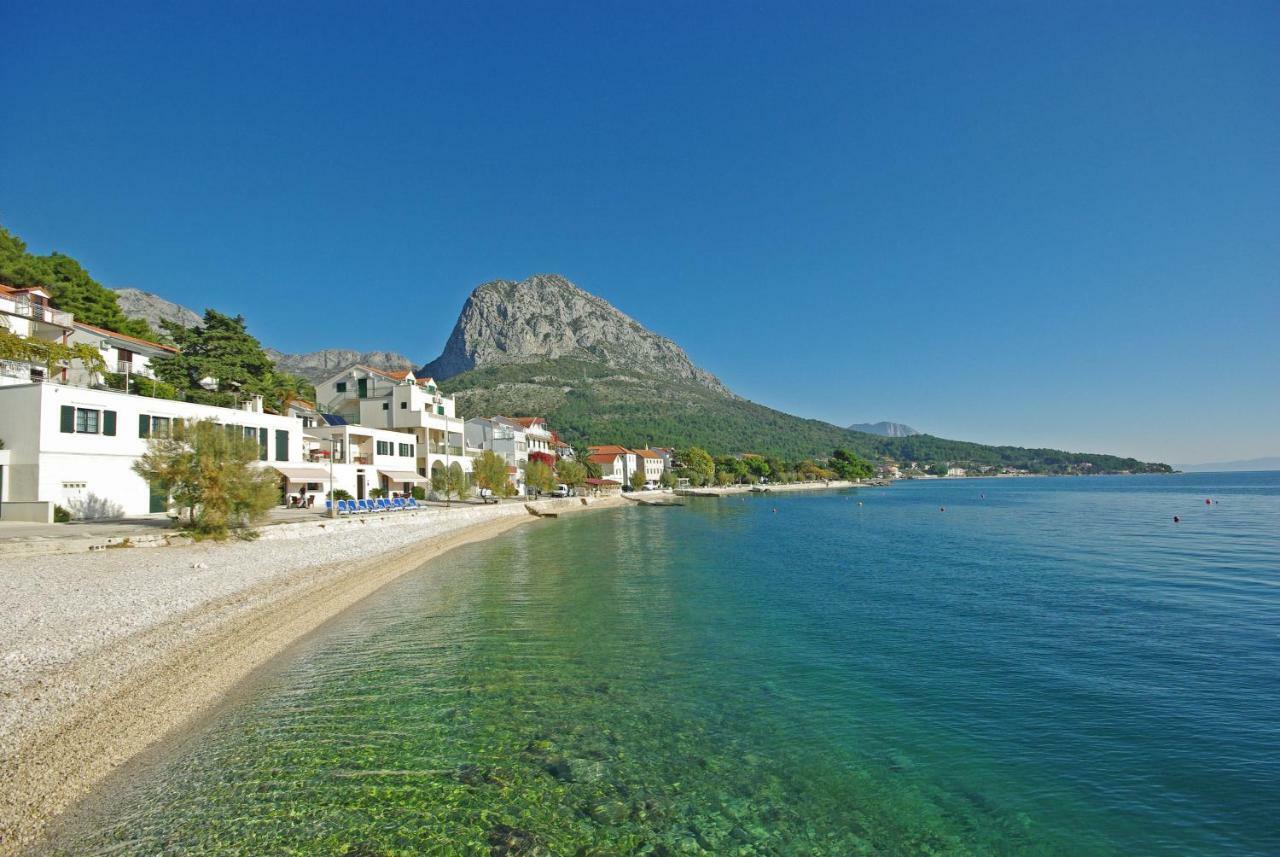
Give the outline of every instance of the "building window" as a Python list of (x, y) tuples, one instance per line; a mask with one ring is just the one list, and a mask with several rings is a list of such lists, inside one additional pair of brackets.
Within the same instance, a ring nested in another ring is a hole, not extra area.
[(445, 411), (444, 407), (441, 405), (442, 406), (437, 406), (437, 414), (440, 415), (444, 415)]
[(139, 414), (139, 438), (158, 437), (169, 437), (171, 432), (171, 418), (141, 414)]
[(100, 411), (96, 409), (79, 408), (70, 405), (61, 407), (60, 414), (60, 432), (65, 433), (77, 433), (102, 434), (106, 436), (114, 436), (116, 432), (116, 412), (109, 410)]
[(344, 380), (343, 382), (336, 382), (335, 386), (336, 392), (341, 393), (345, 393), (347, 390), (347, 384)]
[(378, 455), (391, 455), (391, 443), (386, 441), (376, 441), (376, 451)]
[(408, 402), (403, 400), (400, 404), (400, 408), (403, 409), (407, 409)]
[(384, 402), (383, 404), (382, 402), (382, 408), (385, 412), (385, 410), (389, 410), (389, 403)]
[(288, 461), (289, 432), (285, 430), (275, 430), (275, 461)]
[(415, 453), (413, 444), (399, 444), (399, 454), (403, 457), (414, 457)]
[(99, 428), (100, 412), (96, 410), (77, 408), (75, 428), (76, 433), (99, 433)]

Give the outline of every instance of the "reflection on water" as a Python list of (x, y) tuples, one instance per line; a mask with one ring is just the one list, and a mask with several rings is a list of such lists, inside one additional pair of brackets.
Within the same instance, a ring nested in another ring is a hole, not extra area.
[[(1280, 775), (1275, 623), (1280, 546), (1280, 483), (1273, 478), (1139, 478), (924, 483), (854, 494), (704, 500), (674, 509), (629, 509), (544, 523), (461, 549), (392, 585), (300, 647), (198, 735), (125, 772), (55, 838), (54, 853), (415, 854), (1266, 854), (1280, 848), (1271, 790)], [(1221, 498), (1174, 531), (1165, 522), (1208, 491)]]

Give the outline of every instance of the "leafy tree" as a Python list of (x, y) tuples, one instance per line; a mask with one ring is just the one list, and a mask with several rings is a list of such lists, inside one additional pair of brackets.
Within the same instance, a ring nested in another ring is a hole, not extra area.
[(531, 460), (526, 463), (524, 478), (526, 485), (539, 493), (554, 490), (556, 484), (554, 470), (543, 461)]
[(495, 496), (508, 497), (515, 493), (515, 489), (509, 479), (506, 462), (504, 458), (492, 450), (487, 450), (473, 460), (473, 477), (477, 485), (492, 492)]
[(925, 472), (935, 476), (946, 476), (948, 472), (948, 468), (946, 464), (938, 463), (934, 463), (925, 468)]
[(668, 470), (663, 472), (660, 478), (660, 482), (663, 487), (670, 489), (676, 487), (677, 483), (677, 478), (674, 472)]
[(468, 498), (470, 491), (470, 487), (465, 473), (457, 462), (453, 462), (447, 470), (446, 491), (446, 500), (450, 493), (461, 500)]
[(597, 479), (601, 478), (603, 472), (602, 467), (599, 463), (590, 461), (583, 458), (581, 462), (586, 471), (587, 477)]
[(843, 449), (836, 449), (829, 461), (830, 467), (840, 479), (851, 481), (861, 479), (872, 478), (875, 474), (875, 467), (869, 462), (861, 459), (855, 454)]
[(582, 488), (587, 477), (586, 467), (581, 463), (572, 459), (562, 459), (556, 463), (555, 471), (558, 479), (563, 483), (574, 489)]
[(681, 457), (685, 464), (685, 468), (689, 471), (691, 483), (700, 486), (710, 484), (715, 477), (715, 463), (709, 453), (704, 449), (695, 446), (686, 451)]
[(259, 520), (277, 501), (277, 484), (270, 471), (257, 466), (259, 455), (259, 443), (210, 420), (193, 422), (175, 421), (168, 436), (154, 436), (149, 439), (147, 452), (133, 465), (133, 471), (149, 482), (164, 489), (179, 508), (186, 510), (190, 527), (199, 535), (224, 538), (230, 529), (242, 529)]
[(629, 479), (630, 484), (633, 489), (637, 491), (642, 490), (646, 482), (645, 472), (640, 468), (636, 468), (632, 473)]

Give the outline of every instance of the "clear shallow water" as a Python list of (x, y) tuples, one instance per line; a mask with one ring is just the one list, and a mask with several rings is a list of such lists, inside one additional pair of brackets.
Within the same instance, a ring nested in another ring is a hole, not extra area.
[(1280, 854), (1280, 474), (1198, 474), (1173, 477), (932, 481), (867, 491), (695, 501), (680, 509), (626, 509), (536, 525), (459, 550), (384, 589), (282, 659), (200, 733), (129, 769), (57, 834), (52, 853), (313, 854), (1071, 854)]

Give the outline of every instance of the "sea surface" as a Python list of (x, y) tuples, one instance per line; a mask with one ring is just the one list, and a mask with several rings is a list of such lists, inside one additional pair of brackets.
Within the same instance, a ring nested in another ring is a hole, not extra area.
[(410, 854), (1137, 855), (1280, 855), (1280, 473), (919, 481), (881, 489), (691, 500), (682, 508), (627, 508), (535, 524), (449, 554), (383, 589), (278, 660), (201, 729), (124, 770), (62, 826), (47, 852), (62, 854)]

